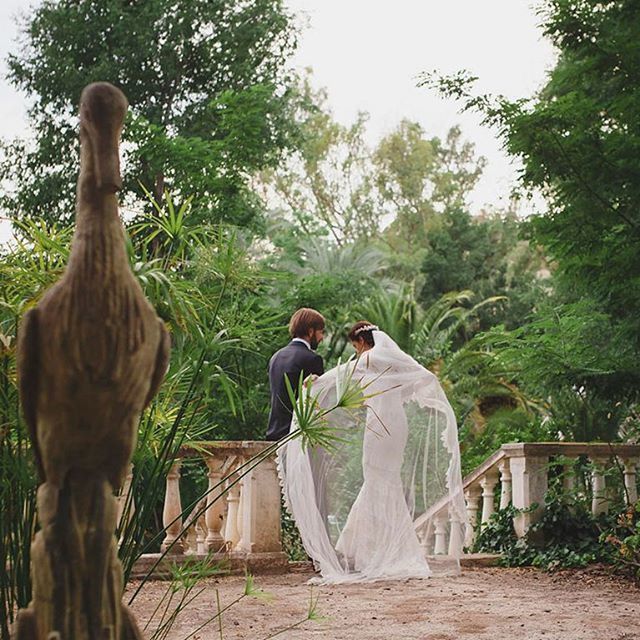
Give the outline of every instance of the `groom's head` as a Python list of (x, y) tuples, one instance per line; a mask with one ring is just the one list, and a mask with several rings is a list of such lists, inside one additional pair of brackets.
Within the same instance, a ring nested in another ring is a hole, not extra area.
[(310, 344), (311, 348), (315, 350), (324, 337), (325, 320), (323, 316), (315, 310), (310, 308), (301, 308), (294, 313), (290, 320), (289, 327), (289, 331), (292, 338), (299, 338), (305, 340)]

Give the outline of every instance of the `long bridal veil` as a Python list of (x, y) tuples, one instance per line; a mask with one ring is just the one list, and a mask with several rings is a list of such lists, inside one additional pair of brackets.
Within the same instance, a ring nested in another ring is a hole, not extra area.
[[(348, 385), (357, 381), (368, 397), (364, 406), (356, 410), (337, 408), (327, 413), (325, 419), (337, 438), (330, 449), (306, 446), (300, 438), (291, 439), (279, 449), (278, 464), (285, 505), (294, 517), (306, 550), (326, 583), (430, 576), (435, 573), (459, 573), (459, 560), (465, 535), (466, 517), (455, 415), (436, 377), (404, 352), (382, 331), (373, 331), (375, 346), (358, 359), (336, 367), (314, 382), (312, 390), (319, 411), (325, 411), (340, 404), (338, 400)], [(294, 417), (292, 430), (299, 428)]]

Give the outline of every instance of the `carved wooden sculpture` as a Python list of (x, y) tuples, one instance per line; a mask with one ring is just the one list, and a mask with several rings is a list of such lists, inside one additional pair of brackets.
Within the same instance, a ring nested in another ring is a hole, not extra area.
[(33, 599), (28, 609), (19, 612), (14, 633), (17, 640), (67, 640), (141, 638), (131, 614), (121, 602), (123, 583), (114, 534), (117, 508), (114, 493), (123, 482), (135, 443), (140, 413), (156, 393), (166, 371), (169, 355), (169, 336), (130, 270), (116, 194), (121, 187), (119, 160), (119, 140), (128, 105), (123, 93), (108, 83), (94, 83), (83, 90), (80, 107), (81, 166), (77, 190), (77, 224), (68, 265), (64, 275), (23, 318), (19, 332), (18, 367), (21, 400), (42, 483), (38, 491), (38, 515), (41, 528), (32, 547)]

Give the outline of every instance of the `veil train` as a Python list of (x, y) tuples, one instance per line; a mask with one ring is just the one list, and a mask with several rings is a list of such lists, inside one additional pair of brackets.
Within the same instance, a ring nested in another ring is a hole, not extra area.
[[(350, 380), (358, 382), (369, 396), (364, 407), (354, 411), (341, 408), (331, 411), (326, 418), (336, 435), (336, 445), (330, 449), (305, 447), (301, 438), (292, 439), (280, 448), (277, 461), (285, 505), (296, 521), (305, 549), (314, 562), (324, 584), (417, 577), (458, 572), (467, 521), (463, 492), (457, 429), (454, 413), (436, 377), (407, 354), (383, 331), (373, 331), (374, 347), (360, 357), (332, 369), (313, 383), (312, 392), (320, 409), (332, 408)], [(294, 417), (291, 430), (299, 428)]]

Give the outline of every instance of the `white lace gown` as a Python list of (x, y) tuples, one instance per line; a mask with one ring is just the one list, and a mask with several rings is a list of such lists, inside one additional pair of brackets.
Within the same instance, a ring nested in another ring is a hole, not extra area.
[(433, 564), (449, 573), (459, 571), (458, 561), (466, 524), (456, 423), (453, 412), (435, 376), (406, 354), (384, 332), (374, 331), (375, 346), (358, 360), (332, 369), (314, 383), (312, 391), (322, 409), (334, 406), (350, 376), (362, 385), (368, 398), (365, 409), (354, 412), (337, 409), (327, 416), (340, 439), (338, 446), (330, 451), (306, 449), (299, 438), (284, 444), (277, 457), (285, 504), (295, 519), (306, 551), (314, 561), (324, 583), (427, 577), (433, 573), (416, 532), (416, 520), (436, 508), (448, 515), (448, 555)]

